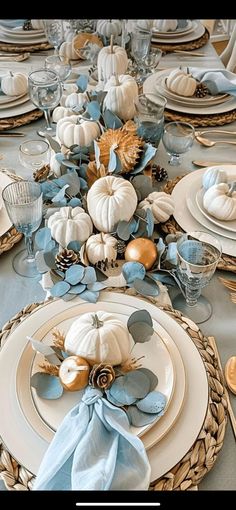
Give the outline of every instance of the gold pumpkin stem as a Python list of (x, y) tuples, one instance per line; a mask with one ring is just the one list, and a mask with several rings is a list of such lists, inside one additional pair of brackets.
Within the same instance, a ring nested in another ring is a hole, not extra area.
[(113, 54), (114, 53), (113, 50), (113, 44), (114, 36), (112, 33), (110, 41), (110, 53)]
[(93, 327), (96, 327), (94, 328), (98, 329), (103, 326), (103, 322), (99, 320), (98, 316), (97, 315), (96, 313), (92, 318), (93, 320), (93, 325), (92, 323)]

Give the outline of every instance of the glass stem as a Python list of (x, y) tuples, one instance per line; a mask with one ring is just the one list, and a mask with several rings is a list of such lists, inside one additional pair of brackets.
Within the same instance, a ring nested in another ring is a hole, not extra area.
[(47, 127), (46, 129), (48, 130), (52, 130), (51, 122), (50, 111), (49, 109), (45, 110), (44, 109), (44, 113), (46, 121)]
[(187, 286), (186, 287), (186, 302), (188, 306), (195, 306), (197, 303), (197, 301), (201, 293), (201, 289), (192, 289), (191, 287)]
[(31, 260), (35, 258), (34, 255), (33, 244), (33, 240), (32, 235), (29, 236), (25, 235), (25, 241), (27, 252), (27, 259), (29, 259)]

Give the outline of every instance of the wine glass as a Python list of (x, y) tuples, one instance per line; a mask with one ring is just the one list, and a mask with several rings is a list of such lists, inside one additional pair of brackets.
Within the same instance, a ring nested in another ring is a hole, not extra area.
[(64, 30), (62, 20), (58, 19), (44, 19), (43, 22), (45, 34), (47, 38), (48, 42), (54, 46), (55, 52), (57, 54), (60, 46), (64, 40)]
[(64, 88), (64, 83), (71, 73), (71, 65), (69, 59), (64, 56), (56, 55), (51, 55), (45, 58), (45, 68), (53, 71), (56, 72), (62, 85), (63, 90)]
[(131, 52), (134, 59), (137, 65), (137, 74), (142, 75), (142, 74), (144, 70), (142, 64), (149, 51), (151, 42), (151, 32), (147, 31), (135, 30), (136, 31), (131, 34)]
[(47, 125), (45, 130), (39, 132), (40, 136), (44, 136), (48, 134), (54, 137), (55, 131), (51, 125), (50, 114), (50, 110), (56, 107), (59, 103), (61, 98), (62, 92), (62, 88), (60, 80), (58, 76), (54, 71), (43, 68), (44, 69), (39, 69), (30, 73), (28, 78), (29, 90), (29, 94), (32, 101), (36, 106), (44, 111), (44, 113)]
[(20, 145), (19, 150), (19, 159), (22, 165), (26, 168), (31, 170), (36, 171), (49, 163), (50, 157), (50, 147), (48, 143), (44, 140), (27, 140)]
[(162, 139), (165, 148), (167, 152), (170, 156), (168, 163), (171, 165), (176, 166), (181, 164), (181, 157), (180, 155), (190, 150), (193, 144), (195, 136), (195, 131), (192, 125), (188, 123), (182, 122), (170, 122), (165, 126)]
[(38, 229), (41, 223), (42, 217), (42, 194), (40, 184), (29, 181), (20, 181), (11, 183), (3, 189), (2, 196), (9, 218), (15, 226), (18, 231), (23, 233), (25, 237), (26, 249), (18, 253), (13, 260), (13, 267), (16, 273), (22, 276), (29, 277), (33, 277), (38, 276), (39, 273), (37, 269), (33, 248), (33, 244), (32, 233)]
[(212, 307), (210, 303), (205, 297), (201, 296), (201, 289), (208, 284), (214, 273), (222, 251), (220, 243), (213, 235), (200, 231), (184, 233), (177, 241), (177, 263), (176, 274), (185, 290), (185, 295), (181, 294), (177, 295), (173, 301), (173, 307), (178, 309), (191, 318), (195, 323), (202, 323), (209, 319), (212, 314)]

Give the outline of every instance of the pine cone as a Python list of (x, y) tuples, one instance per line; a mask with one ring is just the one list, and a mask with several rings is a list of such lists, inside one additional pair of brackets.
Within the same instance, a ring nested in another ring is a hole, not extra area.
[(196, 88), (195, 93), (194, 95), (199, 98), (205, 97), (209, 92), (207, 86), (203, 83), (199, 83)]
[(161, 182), (168, 179), (168, 174), (165, 168), (161, 167), (158, 165), (154, 165), (152, 171), (153, 174), (156, 181)]
[(33, 173), (33, 175), (35, 182), (42, 182), (46, 180), (50, 172), (50, 167), (47, 163), (47, 165), (45, 165), (41, 168), (37, 170)]
[(59, 270), (64, 272), (71, 266), (78, 263), (79, 261), (79, 255), (72, 250), (69, 250), (65, 248), (65, 249), (60, 252), (56, 255), (55, 260), (56, 265)]
[(28, 31), (33, 29), (32, 24), (30, 19), (28, 20), (26, 20), (23, 25), (23, 29), (24, 31)]
[(105, 390), (109, 388), (114, 380), (115, 380), (115, 372), (112, 366), (107, 364), (99, 363), (101, 364), (95, 364), (92, 369), (89, 375), (89, 385), (93, 387), (98, 389)]
[(126, 249), (126, 243), (122, 240), (118, 239), (117, 242), (117, 252), (118, 258), (124, 258), (123, 256)]

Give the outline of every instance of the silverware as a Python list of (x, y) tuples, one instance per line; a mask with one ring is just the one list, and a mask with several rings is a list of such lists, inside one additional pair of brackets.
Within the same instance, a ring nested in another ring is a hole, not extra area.
[(204, 167), (212, 166), (225, 165), (235, 165), (235, 162), (225, 162), (213, 161), (197, 160), (193, 160), (192, 163), (197, 166)]
[(173, 50), (172, 52), (171, 50), (171, 54), (173, 51), (173, 53), (177, 53), (185, 55), (188, 55), (190, 57), (194, 56), (199, 57), (206, 57), (206, 54), (202, 53), (194, 52), (194, 53), (190, 51), (178, 50)]
[(222, 130), (215, 129), (211, 130), (195, 130), (195, 134), (198, 136), (200, 136), (204, 134), (208, 134), (208, 135), (212, 133), (217, 133), (215, 134), (221, 133), (233, 135), (236, 135), (236, 131)]
[(209, 147), (209, 148), (219, 144), (225, 144), (236, 145), (236, 141), (220, 140), (215, 141), (211, 140), (208, 139), (200, 136), (195, 136), (195, 138), (198, 142), (204, 146)]
[(25, 134), (21, 132), (13, 132), (7, 131), (3, 131), (1, 132), (0, 133), (0, 137), (21, 137), (25, 136)]
[[(228, 413), (230, 420), (232, 428), (235, 438), (236, 440), (236, 419), (233, 410), (228, 393), (227, 388), (225, 388), (226, 398), (228, 410)], [(208, 337), (208, 338), (212, 348), (213, 348), (215, 355), (216, 358), (218, 362), (218, 364), (222, 372), (224, 378), (224, 376), (220, 356), (218, 350), (215, 339), (213, 336)]]
[(10, 54), (1, 55), (0, 53), (0, 62), (6, 61), (7, 62), (20, 62), (26, 60), (30, 57), (30, 53), (23, 53), (18, 55), (16, 54), (12, 55)]
[(225, 366), (225, 373), (224, 371), (226, 381), (228, 386), (228, 387), (232, 393), (236, 395), (236, 356), (233, 356), (229, 358)]

